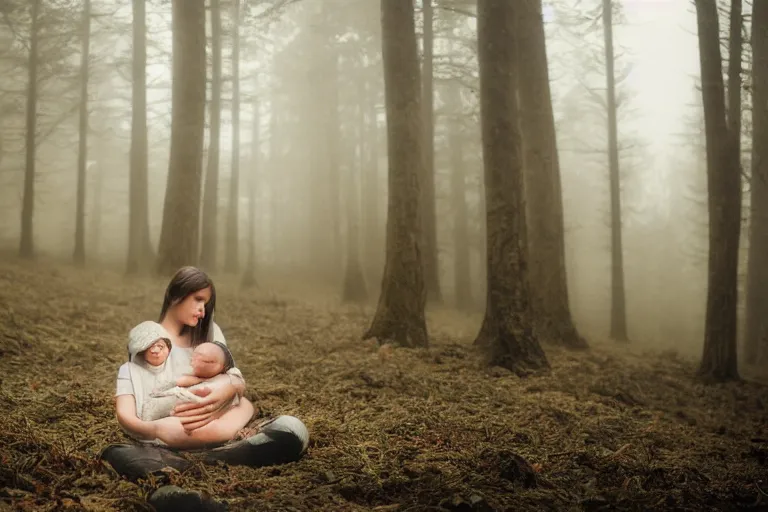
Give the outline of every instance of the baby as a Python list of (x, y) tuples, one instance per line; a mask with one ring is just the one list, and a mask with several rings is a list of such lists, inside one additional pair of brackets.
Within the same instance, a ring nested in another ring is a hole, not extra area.
[(223, 344), (214, 341), (201, 343), (194, 349), (191, 360), (192, 374), (184, 375), (173, 381), (165, 381), (154, 389), (150, 396), (155, 398), (164, 397), (175, 397), (181, 400), (200, 402), (205, 400), (191, 391), (205, 387), (212, 388), (222, 381), (209, 380), (218, 375), (225, 373), (233, 367), (233, 360), (230, 352)]
[[(205, 342), (196, 347), (191, 357), (192, 374), (172, 380), (172, 368), (165, 366), (171, 350), (170, 337), (165, 329), (157, 322), (145, 321), (133, 328), (129, 335), (129, 352), (131, 356), (130, 369), (138, 415), (142, 420), (150, 421), (166, 417), (170, 415), (178, 400), (199, 402), (205, 399), (195, 394), (193, 390), (206, 387), (212, 390), (228, 380), (214, 379), (218, 375), (226, 372), (234, 366), (231, 354), (224, 344), (217, 342)], [(231, 406), (239, 403), (236, 396)]]

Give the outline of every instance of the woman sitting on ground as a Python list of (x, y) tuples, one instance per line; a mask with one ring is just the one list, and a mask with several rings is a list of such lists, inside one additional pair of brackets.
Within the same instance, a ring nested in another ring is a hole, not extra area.
[[(118, 395), (134, 396), (138, 421), (130, 415), (123, 423), (136, 423), (135, 430), (148, 430), (144, 422), (167, 418), (176, 429), (184, 429), (179, 418), (170, 417), (173, 409), (180, 402), (203, 402), (206, 398), (194, 394), (194, 390), (206, 388), (212, 391), (223, 385), (232, 383), (232, 378), (242, 381), (242, 375), (234, 366), (234, 360), (227, 346), (217, 341), (200, 343), (195, 347), (191, 360), (192, 374), (173, 379), (171, 366), (166, 364), (172, 347), (170, 335), (158, 322), (143, 321), (129, 332), (129, 361), (122, 365), (118, 373)], [(239, 412), (228, 410), (205, 426), (188, 432), (190, 446), (195, 447), (202, 443), (216, 444), (230, 440), (237, 434), (233, 430), (240, 421), (236, 418), (230, 420), (228, 416)], [(156, 428), (152, 428), (151, 437), (139, 440), (157, 444), (164, 442), (156, 438)], [(239, 400), (236, 394), (230, 409), (237, 405)]]
[[(183, 471), (190, 462), (173, 452), (179, 449), (196, 449), (204, 461), (212, 462), (218, 460), (233, 464), (253, 466), (257, 467), (294, 461), (300, 458), (308, 445), (308, 431), (301, 421), (291, 416), (281, 416), (265, 422), (255, 417), (253, 404), (243, 396), (246, 384), (238, 369), (229, 370), (230, 381), (212, 391), (204, 388), (192, 391), (205, 399), (198, 402), (182, 402), (175, 407), (171, 416), (151, 421), (144, 421), (139, 418), (130, 371), (121, 371), (118, 376), (116, 398), (116, 411), (119, 424), (130, 436), (143, 442), (132, 444), (111, 445), (104, 450), (101, 457), (108, 462), (121, 474), (130, 478), (140, 478), (169, 466)], [(170, 335), (172, 348), (165, 364), (171, 368), (171, 378), (175, 379), (190, 373), (192, 355), (196, 346), (207, 341), (214, 341), (226, 346), (226, 341), (220, 328), (213, 321), (216, 297), (214, 284), (205, 273), (194, 267), (183, 267), (172, 278), (166, 290), (159, 322)], [(256, 432), (239, 441), (231, 442), (238, 432)], [(217, 429), (203, 429), (215, 419), (217, 424)], [(157, 444), (146, 443), (155, 439), (161, 442)], [(239, 397), (236, 405), (232, 405), (234, 398)], [(212, 445), (223, 445), (212, 449), (207, 449)], [(211, 434), (202, 436), (208, 430)]]

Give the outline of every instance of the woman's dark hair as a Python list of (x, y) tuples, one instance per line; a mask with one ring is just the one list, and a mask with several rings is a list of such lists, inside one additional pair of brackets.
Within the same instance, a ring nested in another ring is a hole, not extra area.
[(184, 325), (178, 335), (182, 335), (191, 332), (191, 343), (193, 347), (203, 342), (212, 340), (213, 336), (212, 322), (215, 309), (216, 295), (215, 287), (212, 281), (204, 271), (192, 266), (186, 266), (179, 269), (174, 275), (167, 286), (159, 319), (162, 322), (170, 307), (175, 305), (182, 301), (191, 294), (210, 287), (211, 291), (211, 298), (205, 306), (205, 316), (194, 328)]

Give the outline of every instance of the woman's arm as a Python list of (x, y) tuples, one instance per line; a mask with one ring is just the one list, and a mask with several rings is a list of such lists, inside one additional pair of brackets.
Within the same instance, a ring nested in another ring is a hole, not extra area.
[(239, 430), (245, 427), (252, 418), (254, 410), (252, 405), (248, 400), (243, 400), (235, 407), (228, 409), (214, 421), (192, 431), (185, 430), (180, 422), (180, 418), (170, 417), (157, 420), (158, 428), (157, 438), (164, 442), (171, 447), (181, 449), (188, 449), (212, 447), (234, 439)]
[(118, 422), (123, 429), (132, 436), (139, 439), (152, 440), (157, 437), (157, 429), (154, 423), (141, 420), (137, 414), (136, 407), (136, 403), (134, 395), (123, 394), (116, 397), (116, 413)]
[(138, 415), (136, 403), (135, 392), (130, 369), (131, 363), (124, 363), (119, 367), (116, 385), (116, 414), (119, 425), (130, 435), (135, 438), (151, 440), (156, 438), (156, 429), (154, 424), (141, 420)]
[(183, 387), (188, 387), (199, 384), (204, 381), (204, 379), (193, 375), (183, 375), (175, 381), (176, 386)]
[(153, 440), (158, 439), (171, 447), (181, 449), (203, 448), (207, 446), (219, 444), (233, 439), (236, 433), (247, 424), (253, 413), (253, 408), (250, 402), (245, 401), (236, 407), (228, 410), (214, 423), (209, 425), (205, 428), (199, 428), (192, 432), (185, 430), (180, 418), (168, 417), (152, 421), (144, 421), (137, 416), (134, 395), (121, 395), (116, 397), (116, 408), (118, 422), (125, 431), (134, 438), (145, 440)]
[(193, 431), (206, 425), (220, 416), (226, 407), (231, 404), (237, 393), (236, 387), (230, 382), (225, 382), (220, 386), (208, 387), (204, 387), (192, 390), (193, 393), (206, 399), (199, 402), (184, 402), (177, 404), (172, 413), (174, 417), (178, 417), (184, 427), (188, 431)]
[(235, 388), (238, 396), (242, 397), (245, 391), (246, 386), (244, 378), (238, 368), (233, 368), (225, 373), (229, 376), (230, 382)]

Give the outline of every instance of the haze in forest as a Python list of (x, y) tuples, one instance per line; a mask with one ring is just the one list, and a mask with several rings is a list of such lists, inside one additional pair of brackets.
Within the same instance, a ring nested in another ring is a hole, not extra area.
[[(357, 246), (370, 303), (378, 297), (383, 267), (387, 196), (387, 140), (381, 53), (380, 4), (371, 0), (304, 0), (296, 2), (244, 2), (240, 19), (239, 98), (232, 99), (233, 3), (221, 0), (221, 89), (217, 217), (213, 240), (201, 235), (200, 245), (213, 246), (218, 271), (242, 272), (252, 266), (262, 283), (277, 287), (299, 282), (340, 295), (350, 240)], [(707, 181), (695, 7), (681, 0), (628, 0), (614, 3), (624, 267), (628, 333), (633, 345), (676, 350), (698, 357), (703, 341), (707, 278)], [(600, 1), (550, 0), (543, 5), (564, 204), (566, 262), (571, 312), (581, 333), (589, 339), (608, 337), (611, 294), (610, 214), (603, 35)], [(439, 1), (435, 13), (435, 207), (440, 286), (447, 308), (459, 304), (471, 314), (482, 314), (485, 298), (484, 222), (476, 40), (475, 1)], [(88, 148), (85, 195), (86, 263), (124, 268), (128, 249), (128, 190), (131, 138), (131, 6), (109, 0), (91, 0)], [(34, 244), (37, 255), (70, 259), (75, 245), (81, 2), (46, 0), (42, 2), (34, 211)], [(28, 10), (19, 5), (7, 11), (0, 26), (0, 178), (0, 244), (10, 252), (18, 247), (25, 163), (25, 115), (29, 21)], [(147, 0), (148, 213), (151, 246), (158, 247), (169, 162), (171, 111), (171, 9), (167, 2)], [(454, 177), (460, 175), (471, 283), (469, 296), (455, 294), (456, 204)], [(228, 254), (233, 153), (233, 121), (239, 124), (236, 261)], [(208, 19), (208, 79), (202, 188), (210, 171), (212, 76), (211, 23)], [(422, 34), (421, 2), (416, 1), (416, 30)]]

